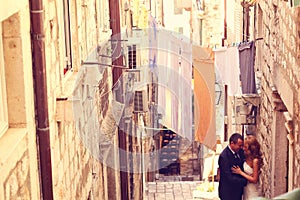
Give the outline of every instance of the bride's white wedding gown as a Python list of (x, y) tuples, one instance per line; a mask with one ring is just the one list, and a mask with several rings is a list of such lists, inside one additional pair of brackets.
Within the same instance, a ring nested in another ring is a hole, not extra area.
[[(259, 197), (260, 195), (260, 191), (258, 182), (257, 184), (248, 182), (246, 186), (244, 187), (243, 200), (250, 200), (252, 198)], [(250, 175), (253, 174), (253, 168), (251, 168), (245, 161), (243, 165), (244, 169), (244, 172)]]

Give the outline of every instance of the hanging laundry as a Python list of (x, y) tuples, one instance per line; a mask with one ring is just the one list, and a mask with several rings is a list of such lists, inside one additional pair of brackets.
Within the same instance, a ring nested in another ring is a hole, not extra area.
[(153, 17), (150, 13), (148, 18), (149, 20), (148, 24), (149, 22), (148, 36), (149, 34), (149, 64), (150, 70), (151, 72), (156, 74), (157, 75), (156, 69), (157, 67), (157, 34), (157, 23), (154, 17)]
[(257, 94), (255, 79), (254, 66), (255, 45), (254, 41), (250, 41), (252, 42), (246, 42), (239, 45), (238, 44), (239, 56), (240, 70), (241, 74), (242, 92), (244, 94)]
[(215, 50), (215, 64), (217, 76), (217, 77), (221, 79), (216, 81), (228, 85), (228, 94), (231, 96), (241, 94), (240, 82), (239, 75), (240, 77), (239, 58), (239, 52), (237, 48), (238, 47), (222, 47), (222, 48)]
[(193, 46), (193, 50), (194, 80), (194, 118), (195, 136), (195, 140), (209, 148), (216, 151), (216, 136), (215, 103), (215, 97), (214, 93), (215, 89), (215, 70), (214, 66), (213, 59), (209, 58), (208, 53), (205, 48), (198, 46)]
[(192, 50), (192, 45), (189, 40), (186, 39), (179, 35), (174, 34), (173, 32), (162, 29), (157, 31), (157, 46), (158, 58), (157, 56), (158, 100), (157, 111), (162, 117), (160, 121), (161, 124), (177, 134), (189, 139), (191, 142), (192, 138), (192, 87), (191, 83), (192, 77), (192, 58), (191, 54)]

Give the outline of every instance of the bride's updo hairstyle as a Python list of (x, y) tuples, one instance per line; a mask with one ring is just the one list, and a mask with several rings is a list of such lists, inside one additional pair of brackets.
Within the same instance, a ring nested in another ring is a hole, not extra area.
[(259, 163), (262, 164), (262, 154), (260, 149), (260, 145), (255, 136), (251, 135), (247, 136), (244, 142), (244, 147), (246, 147), (249, 151), (248, 155), (245, 155), (253, 159), (256, 158), (260, 159), (259, 160)]

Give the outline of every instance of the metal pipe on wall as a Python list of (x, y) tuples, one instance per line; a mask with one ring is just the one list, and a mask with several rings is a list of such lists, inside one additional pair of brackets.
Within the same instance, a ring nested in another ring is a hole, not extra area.
[(224, 35), (222, 39), (222, 46), (225, 46), (225, 42), (227, 39), (227, 8), (226, 4), (227, 2), (228, 1), (224, 0)]
[[(112, 65), (123, 66), (123, 57), (119, 55), (121, 55), (121, 38), (120, 17), (119, 0), (109, 0), (109, 4), (110, 26), (112, 30), (112, 38), (113, 38), (111, 43), (113, 51), (113, 55)], [(120, 127), (118, 130), (119, 149), (120, 151), (120, 156), (119, 160), (120, 164), (121, 198), (123, 200), (129, 199), (128, 188), (128, 174), (127, 169), (128, 165), (127, 160), (127, 153), (123, 157), (121, 152), (123, 151), (127, 152), (127, 137), (125, 132)], [(114, 67), (112, 71), (113, 75), (113, 85), (117, 84), (116, 83), (122, 75), (124, 69)], [(123, 95), (120, 93), (124, 92), (122, 91), (116, 95), (116, 100), (123, 103)], [(124, 123), (122, 117), (120, 123)]]
[(49, 135), (49, 122), (47, 94), (46, 64), (45, 57), (45, 46), (44, 19), (44, 15), (43, 0), (30, 0), (31, 33), (32, 49), (33, 70), (34, 82), (35, 102), (36, 118), (36, 131), (38, 143), (39, 159), (40, 175), (42, 191), (41, 190), (42, 199), (51, 200), (53, 199), (52, 169), (51, 162), (50, 133)]

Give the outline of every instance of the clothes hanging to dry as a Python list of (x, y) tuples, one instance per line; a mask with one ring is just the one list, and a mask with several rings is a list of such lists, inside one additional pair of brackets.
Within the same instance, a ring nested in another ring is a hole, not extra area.
[(223, 48), (216, 50), (215, 51), (215, 65), (217, 73), (217, 77), (221, 79), (222, 80), (216, 80), (228, 85), (228, 94), (231, 96), (241, 94), (240, 84), (240, 80), (239, 78), (240, 74), (239, 61), (239, 52), (237, 48), (238, 47), (223, 47)]
[(245, 94), (257, 94), (255, 78), (254, 67), (255, 46), (255, 45), (254, 41), (249, 41), (251, 42), (245, 42), (238, 45), (239, 55), (240, 74), (242, 86), (242, 93)]

